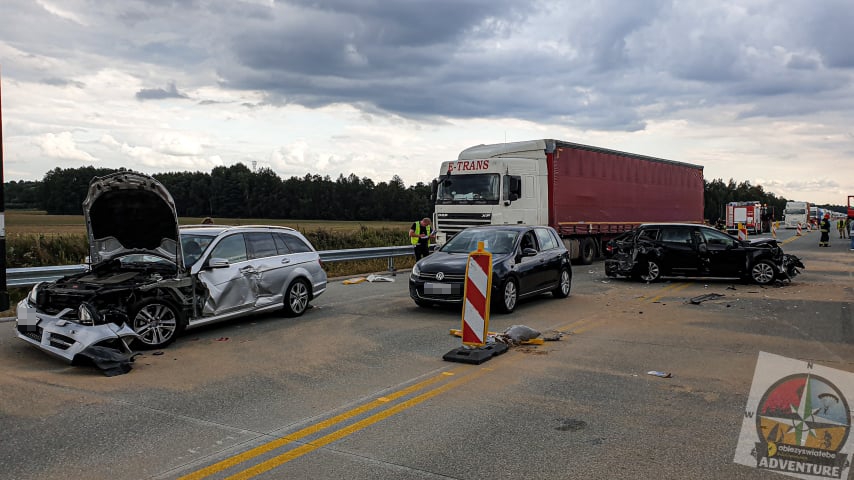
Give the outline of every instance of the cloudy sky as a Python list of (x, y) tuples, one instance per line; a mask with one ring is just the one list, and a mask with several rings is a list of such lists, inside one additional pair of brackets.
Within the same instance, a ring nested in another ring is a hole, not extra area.
[(475, 144), (553, 138), (704, 165), (706, 179), (748, 181), (789, 199), (844, 205), (854, 189), (854, 3), (849, 0), (543, 0), (120, 0), (1, 0), (0, 51), (5, 180), (40, 180), (52, 167), (123, 167), (149, 172), (210, 171), (214, 166), (239, 164), (271, 168), (281, 176), (356, 174), (380, 182), (398, 174), (408, 186), (437, 176), (440, 162)]

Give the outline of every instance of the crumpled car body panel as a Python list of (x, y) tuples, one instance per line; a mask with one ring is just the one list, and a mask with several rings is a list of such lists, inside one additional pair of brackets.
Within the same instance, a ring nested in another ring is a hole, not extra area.
[(70, 309), (64, 310), (57, 315), (49, 315), (38, 311), (25, 298), (17, 306), (17, 316), (16, 334), (18, 338), (52, 355), (69, 363), (74, 363), (78, 354), (90, 347), (98, 345), (110, 346), (127, 353), (133, 353), (128, 344), (139, 336), (125, 324), (119, 325), (112, 323), (88, 326), (77, 323), (64, 319), (67, 314), (71, 313)]

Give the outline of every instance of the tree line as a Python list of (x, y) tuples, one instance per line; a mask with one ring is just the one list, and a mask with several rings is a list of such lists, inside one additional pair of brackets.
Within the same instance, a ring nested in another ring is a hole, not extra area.
[[(377, 182), (351, 174), (334, 180), (327, 176), (307, 174), (303, 177), (280, 178), (272, 169), (264, 168), (253, 171), (243, 164), (217, 167), (210, 172), (173, 172), (152, 175), (167, 188), (174, 198), (179, 216), (188, 217), (262, 218), (292, 219), (409, 221), (431, 214), (433, 210), (430, 200), (430, 186), (420, 182), (407, 187), (396, 174), (389, 182)], [(5, 209), (43, 209), (49, 214), (82, 215), (82, 204), (92, 178), (109, 174), (119, 170), (87, 166), (78, 168), (56, 168), (46, 173), (41, 181), (13, 181), (4, 183)], [(774, 220), (780, 220), (788, 200), (747, 181), (737, 183), (733, 180), (704, 181), (704, 218), (711, 223), (725, 217), (725, 204), (735, 201), (758, 201), (768, 206)], [(844, 212), (842, 205), (818, 205), (824, 208)]]
[[(372, 180), (351, 174), (347, 177), (340, 175), (335, 181), (328, 176), (307, 174), (303, 177), (293, 177), (283, 180), (272, 169), (263, 168), (253, 171), (241, 163), (226, 167), (215, 167), (210, 173), (198, 172), (172, 172), (152, 175), (166, 187), (174, 199), (178, 215), (185, 217), (265, 218), (289, 219), (410, 221), (428, 215), (433, 211), (430, 202), (430, 185), (420, 183), (407, 187), (397, 174), (390, 181), (376, 183)], [(39, 209), (51, 214), (81, 215), (83, 202), (92, 178), (109, 174), (120, 170), (90, 167), (56, 168), (48, 172), (41, 181), (8, 182), (4, 184), (5, 209)]]

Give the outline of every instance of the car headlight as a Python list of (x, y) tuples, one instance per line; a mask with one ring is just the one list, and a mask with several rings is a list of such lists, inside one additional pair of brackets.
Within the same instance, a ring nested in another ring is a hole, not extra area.
[(95, 308), (95, 307), (88, 303), (83, 302), (80, 306), (78, 310), (78, 318), (80, 324), (89, 326), (93, 326), (97, 323), (100, 323), (100, 315)]
[(420, 276), (420, 270), (417, 264), (415, 264), (412, 269), (411, 274), (416, 277)]

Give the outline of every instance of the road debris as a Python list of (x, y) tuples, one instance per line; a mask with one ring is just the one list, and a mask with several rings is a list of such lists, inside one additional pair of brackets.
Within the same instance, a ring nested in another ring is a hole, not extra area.
[(703, 302), (708, 300), (712, 300), (723, 297), (726, 295), (715, 293), (709, 293), (711, 294), (706, 294), (694, 297), (689, 300), (690, 303), (694, 305), (698, 305)]
[(139, 353), (126, 353), (116, 349), (102, 346), (90, 346), (79, 353), (78, 356), (82, 358), (84, 362), (89, 362), (99, 368), (105, 376), (112, 377), (128, 373), (132, 368), (132, 364), (135, 356), (140, 355)]
[(342, 284), (348, 285), (361, 283), (366, 282), (393, 282), (396, 280), (388, 276), (373, 274), (371, 274), (366, 277), (357, 277), (349, 279), (343, 281)]
[(650, 371), (646, 374), (663, 378), (671, 378), (672, 376), (673, 375), (669, 372), (657, 371)]

